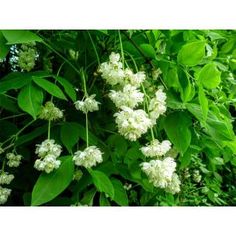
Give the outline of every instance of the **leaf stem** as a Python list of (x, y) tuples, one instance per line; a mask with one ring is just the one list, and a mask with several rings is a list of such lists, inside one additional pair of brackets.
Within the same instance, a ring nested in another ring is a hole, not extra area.
[(93, 47), (97, 60), (97, 61), (100, 66), (100, 59), (96, 48), (93, 40), (90, 33), (89, 32), (88, 30), (87, 32)]
[(89, 144), (89, 139), (88, 126), (88, 113), (87, 112), (85, 113), (86, 119), (86, 145), (88, 148)]
[(120, 44), (121, 55), (123, 68), (124, 68), (125, 62), (124, 58), (124, 54), (122, 40), (120, 30), (118, 30), (118, 32)]
[(50, 139), (50, 135), (51, 127), (51, 120), (49, 120), (48, 123), (48, 139)]

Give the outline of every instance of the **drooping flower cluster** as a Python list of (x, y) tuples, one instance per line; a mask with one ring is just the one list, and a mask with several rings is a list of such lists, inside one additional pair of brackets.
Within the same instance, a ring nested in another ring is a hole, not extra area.
[(177, 174), (175, 174), (176, 164), (176, 163), (173, 158), (169, 157), (164, 158), (166, 159), (160, 160), (152, 160), (149, 162), (145, 162), (141, 164), (142, 169), (144, 172), (148, 177), (150, 182), (156, 187), (163, 188), (167, 191), (172, 193), (173, 194), (180, 191), (180, 182)]
[(19, 56), (18, 61), (18, 65), (21, 69), (22, 71), (26, 71), (28, 72), (32, 70), (34, 68), (36, 59), (37, 59), (38, 55), (37, 51), (35, 47), (35, 43), (31, 43), (29, 44), (22, 44), (21, 48), (18, 55)]
[(172, 178), (172, 176), (175, 170), (176, 166), (176, 164), (173, 158), (169, 157), (168, 157), (163, 160), (152, 160), (149, 162), (145, 162), (141, 164), (143, 170), (149, 178), (150, 182), (152, 182), (155, 187), (158, 187), (163, 188), (167, 187)]
[[(9, 185), (12, 181), (14, 179), (14, 175), (4, 171), (4, 169), (5, 165), (3, 163), (3, 167), (1, 171), (0, 169), (0, 206), (1, 204), (5, 204), (7, 201), (7, 200), (11, 193), (11, 189), (5, 188), (1, 186), (2, 185)], [(5, 158), (8, 160), (6, 164), (10, 167), (17, 167), (20, 165), (22, 157), (21, 155), (10, 152), (12, 153), (7, 153)]]
[(152, 122), (153, 125), (155, 125), (158, 117), (166, 112), (166, 94), (161, 90), (163, 89), (157, 89), (159, 90), (155, 93), (155, 97), (151, 99), (149, 104), (148, 111), (149, 109), (150, 118)]
[(1, 205), (6, 203), (11, 193), (11, 189), (5, 188), (1, 186), (2, 185), (9, 185), (12, 181), (14, 179), (14, 175), (8, 173), (3, 171), (0, 171), (0, 206)]
[(96, 95), (94, 94), (91, 95), (80, 101), (81, 100), (79, 100), (74, 103), (76, 109), (81, 111), (86, 114), (86, 113), (95, 111), (99, 110), (99, 107), (98, 106), (100, 103), (94, 99)]
[(111, 92), (109, 94), (110, 99), (113, 101), (117, 108), (122, 108), (120, 107), (124, 106), (131, 108), (134, 108), (143, 101), (144, 97), (144, 94), (139, 91), (136, 87), (129, 84), (128, 84), (124, 86), (123, 91), (117, 91), (111, 90)]
[[(156, 125), (156, 121), (160, 116), (166, 112), (166, 95), (161, 88), (155, 89), (150, 93), (156, 93), (154, 97), (149, 97), (145, 91), (145, 87), (144, 83), (151, 85), (146, 79), (145, 72), (141, 71), (134, 74), (130, 68), (123, 69), (123, 65), (120, 61), (120, 55), (112, 52), (109, 58), (109, 61), (101, 64), (99, 71), (108, 84), (112, 86), (115, 86), (116, 90), (111, 90), (109, 94), (110, 98), (119, 110), (119, 111), (114, 114), (116, 123), (117, 123), (119, 133), (127, 139), (131, 141), (135, 141), (148, 131), (148, 129)], [(142, 153), (147, 157), (154, 159), (152, 160), (141, 164), (143, 170), (155, 187), (163, 188), (168, 192), (175, 193), (180, 191), (180, 183), (178, 175), (175, 174), (176, 164), (172, 157), (166, 157), (163, 159), (160, 158), (165, 155), (171, 148), (171, 143), (167, 140), (160, 142), (156, 139), (153, 139), (150, 144), (141, 148)], [(143, 102), (145, 110), (136, 108)], [(157, 76), (157, 72), (154, 77), (157, 78), (161, 72), (159, 70)], [(138, 89), (142, 84), (143, 93)]]
[[(90, 168), (97, 165), (97, 164), (103, 162), (102, 153), (98, 147), (94, 146), (89, 146), (89, 142), (88, 125), (88, 119), (86, 119), (86, 131), (87, 139), (86, 141), (87, 147), (82, 151), (79, 150), (75, 152), (73, 156), (73, 160), (77, 166), (82, 166), (86, 168)], [(84, 80), (84, 83), (85, 99), (80, 100), (75, 102), (75, 108), (78, 110), (82, 111), (87, 117), (87, 113), (99, 110), (99, 102), (95, 100), (95, 94), (88, 96), (86, 90), (86, 83)]]
[(119, 90), (110, 90), (109, 96), (119, 110), (113, 115), (117, 118), (115, 120), (117, 124), (119, 133), (131, 141), (135, 141), (151, 127), (151, 121), (148, 115), (144, 110), (140, 109), (134, 110), (138, 105), (144, 101), (144, 95), (139, 89), (142, 82), (146, 79), (145, 72), (139, 72), (135, 74), (132, 70), (128, 68), (124, 69), (122, 64), (120, 61), (120, 54), (112, 52), (109, 58), (109, 61), (102, 63), (99, 69), (101, 76), (105, 79), (107, 83), (113, 86), (118, 84), (121, 89)]
[(141, 148), (142, 153), (147, 157), (159, 157), (165, 155), (171, 148), (171, 144), (169, 140), (165, 140), (160, 143), (159, 140), (155, 139), (151, 141), (149, 146), (148, 144), (147, 146)]
[(42, 119), (50, 121), (53, 121), (59, 119), (63, 117), (63, 112), (52, 103), (54, 102), (49, 101), (47, 102), (46, 102), (44, 106), (43, 106), (39, 115), (39, 118)]
[(120, 112), (115, 113), (114, 115), (116, 118), (115, 120), (118, 126), (119, 133), (125, 137), (127, 139), (128, 139), (132, 141), (136, 141), (139, 137), (140, 138), (142, 134), (146, 133), (149, 127), (150, 129), (151, 125), (151, 122), (146, 112), (142, 109), (134, 110), (128, 107), (123, 106)]
[(56, 141), (52, 139), (48, 139), (39, 144), (37, 144), (35, 153), (39, 156), (40, 159), (37, 159), (35, 162), (34, 166), (37, 170), (42, 171), (46, 171), (44, 172), (49, 173), (51, 172), (55, 169), (59, 168), (61, 161), (57, 159), (60, 155), (62, 151), (62, 147), (54, 142)]
[(78, 151), (74, 153), (73, 159), (75, 163), (75, 165), (80, 166), (82, 166), (86, 168), (90, 168), (94, 166), (96, 166), (97, 163), (101, 163), (103, 161), (102, 156), (102, 152), (95, 146), (90, 146), (84, 149), (86, 150), (83, 151)]
[(106, 81), (108, 84), (112, 85), (112, 86), (117, 84), (122, 83), (123, 79), (124, 79), (125, 75), (122, 64), (120, 61), (120, 56), (119, 54), (111, 53), (111, 55), (109, 57), (109, 62), (106, 62), (102, 63), (99, 69), (99, 71), (102, 75), (102, 76)]
[(10, 167), (18, 167), (20, 165), (22, 157), (22, 155), (12, 153), (8, 153), (7, 152), (6, 157), (8, 160), (7, 165)]
[(0, 174), (0, 185), (9, 184), (10, 184), (13, 179), (14, 179), (14, 175), (10, 174), (6, 173), (8, 172), (1, 171)]
[(0, 205), (2, 205), (6, 203), (8, 199), (8, 197), (9, 197), (11, 193), (11, 189), (5, 188), (4, 188), (0, 186)]
[(150, 144), (140, 148), (140, 149), (145, 156), (153, 158), (154, 159), (148, 162), (143, 162), (141, 165), (142, 169), (144, 172), (148, 177), (150, 182), (156, 187), (163, 188), (168, 192), (174, 194), (180, 191), (180, 181), (178, 176), (175, 172), (176, 167), (176, 163), (174, 159), (171, 157), (166, 157), (165, 156), (163, 160), (159, 159), (166, 154), (171, 148), (171, 143), (167, 140), (160, 142), (156, 139), (155, 139), (150, 142)]

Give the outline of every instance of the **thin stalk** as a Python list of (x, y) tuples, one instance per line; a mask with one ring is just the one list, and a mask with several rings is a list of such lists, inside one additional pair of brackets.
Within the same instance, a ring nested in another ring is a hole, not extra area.
[(21, 129), (17, 132), (15, 136), (17, 136), (15, 137), (19, 136), (19, 134), (23, 132), (26, 128), (36, 121), (37, 120), (33, 120), (31, 121)]
[(21, 113), (21, 114), (9, 116), (5, 117), (1, 119), (0, 120), (5, 120), (13, 118), (23, 116), (27, 114), (25, 113)]
[(84, 72), (85, 71), (81, 71), (81, 76), (83, 81), (84, 93), (87, 98), (88, 95), (87, 90), (85, 77)]
[(119, 39), (120, 43), (121, 55), (123, 67), (124, 67), (125, 62), (124, 64), (125, 61), (124, 58), (124, 54), (122, 40), (120, 30), (118, 30)]
[(97, 61), (100, 66), (100, 59), (96, 48), (93, 40), (88, 30), (87, 32), (93, 47), (97, 60)]
[(49, 120), (48, 123), (48, 139), (50, 139), (50, 135), (51, 127), (51, 120)]
[(51, 50), (56, 54), (62, 59), (75, 70), (75, 73), (76, 71), (79, 75), (80, 73), (79, 69), (78, 69), (66, 58), (58, 52), (49, 44), (44, 41), (43, 44)]
[(89, 139), (88, 126), (88, 113), (87, 112), (85, 113), (86, 119), (86, 145), (88, 148), (89, 144)]

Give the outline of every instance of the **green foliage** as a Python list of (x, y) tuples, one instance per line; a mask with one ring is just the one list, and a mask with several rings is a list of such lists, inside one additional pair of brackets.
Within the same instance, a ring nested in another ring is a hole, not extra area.
[(41, 89), (36, 86), (32, 83), (31, 83), (22, 88), (18, 96), (18, 104), (20, 108), (24, 111), (28, 113), (35, 119), (36, 119), (36, 117), (39, 113), (41, 109), (41, 106), (43, 102), (43, 93)]
[(199, 64), (202, 60), (205, 54), (205, 42), (203, 41), (194, 41), (196, 42), (191, 42), (184, 45), (181, 49), (178, 54), (178, 62), (187, 66), (195, 66)]
[[(235, 80), (236, 66), (236, 32), (232, 30), (128, 30), (64, 31), (0, 30), (0, 146), (6, 151), (0, 154), (0, 167), (5, 165), (5, 170), (11, 174), (12, 169), (3, 163), (7, 152), (15, 152), (23, 155), (22, 164), (13, 171), (15, 178), (9, 186), (13, 191), (6, 205), (52, 205), (127, 206), (153, 205), (162, 206), (197, 206), (236, 205), (235, 193), (236, 153), (235, 119), (236, 111), (236, 84)], [(111, 87), (105, 83), (98, 71), (98, 65), (107, 60), (111, 52), (124, 53), (124, 65), (134, 71), (145, 71), (147, 78), (140, 90), (144, 88), (149, 98), (153, 97), (158, 87), (162, 87), (167, 96), (167, 112), (159, 117), (155, 126), (135, 142), (130, 142), (118, 133), (114, 115), (117, 110), (108, 97)], [(166, 155), (174, 158), (177, 164), (176, 172), (179, 176), (181, 183), (181, 192), (173, 195), (153, 186), (141, 169), (140, 163), (151, 160), (144, 156), (140, 149), (152, 140), (153, 135), (159, 140), (170, 140), (173, 147)], [(60, 159), (62, 163), (60, 167), (48, 174), (39, 172), (33, 167), (36, 159), (35, 147), (47, 138), (54, 139), (56, 143), (63, 147)], [(96, 145), (102, 152), (103, 162), (91, 168), (86, 169), (80, 166), (75, 168), (71, 156), (78, 150), (85, 150), (88, 141), (90, 145)], [(31, 72), (22, 71), (17, 63), (17, 52), (23, 45), (33, 45), (36, 52), (35, 65)], [(96, 99), (99, 103), (99, 110), (88, 114), (88, 123), (84, 114), (76, 109), (74, 103), (85, 98), (84, 80), (88, 95), (96, 94)], [(52, 101), (63, 113), (64, 117), (50, 123), (38, 117), (46, 101)], [(82, 71), (86, 77), (83, 81)]]
[(187, 113), (183, 112), (176, 112), (171, 114), (165, 119), (165, 123), (164, 126), (168, 137), (175, 146), (178, 151), (183, 155), (189, 146), (191, 142), (191, 132), (189, 128), (191, 125), (191, 119)]
[(100, 171), (95, 170), (91, 170), (89, 171), (92, 177), (94, 184), (98, 190), (99, 191), (108, 194), (112, 199), (114, 196), (114, 188), (112, 183), (108, 177), (107, 175)]
[(66, 189), (71, 182), (73, 177), (74, 166), (72, 161), (72, 157), (70, 156), (60, 157), (61, 162), (62, 162), (59, 168), (52, 173), (48, 174), (44, 173), (41, 174), (36, 183), (34, 187), (32, 192), (32, 196), (31, 205), (36, 206), (41, 205), (48, 202), (53, 199)]

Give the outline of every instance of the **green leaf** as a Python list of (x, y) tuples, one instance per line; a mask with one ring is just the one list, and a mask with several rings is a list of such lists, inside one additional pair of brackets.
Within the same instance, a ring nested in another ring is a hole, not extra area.
[(61, 127), (60, 131), (60, 135), (62, 143), (63, 143), (69, 152), (71, 152), (73, 147), (78, 141), (79, 139), (80, 127), (77, 123), (73, 122), (65, 122)]
[(93, 205), (93, 201), (96, 193), (96, 189), (94, 188), (93, 188), (90, 190), (85, 192), (83, 197), (80, 202), (81, 204), (91, 206)]
[(156, 53), (154, 48), (149, 44), (141, 44), (140, 47), (145, 56), (150, 58), (155, 59), (156, 57)]
[(199, 90), (198, 97), (202, 112), (203, 116), (203, 120), (206, 121), (208, 112), (208, 100), (206, 96), (203, 88), (201, 87), (203, 86), (199, 86)]
[(187, 77), (187, 73), (181, 69), (178, 70), (179, 76), (179, 80), (180, 88), (181, 98), (183, 102), (187, 102), (191, 101), (195, 94), (195, 92), (194, 88), (191, 83), (188, 76)]
[(0, 30), (0, 58), (1, 60), (5, 58), (9, 51), (9, 47), (10, 48), (7, 44), (6, 46), (6, 41), (1, 32)]
[(31, 82), (31, 78), (32, 78), (29, 73), (11, 72), (13, 73), (10, 73), (6, 76), (1, 79), (0, 84), (0, 93), (3, 93), (8, 91), (12, 89), (17, 89), (21, 88), (27, 84)]
[(58, 76), (55, 76), (55, 79), (63, 86), (66, 93), (72, 100), (74, 103), (76, 100), (76, 94), (75, 90), (73, 86), (70, 82), (63, 78)]
[(177, 150), (181, 152), (182, 156), (188, 148), (190, 144), (191, 140), (191, 133), (189, 127), (191, 124), (191, 119), (186, 112), (174, 112), (167, 116), (164, 122), (164, 128), (170, 141), (173, 143)]
[(115, 134), (117, 135), (110, 135), (107, 141), (107, 142), (109, 146), (110, 150), (114, 151), (118, 156), (122, 156), (125, 155), (125, 154), (127, 150), (127, 146), (128, 148), (127, 142), (121, 135)]
[(36, 117), (40, 112), (43, 101), (43, 92), (42, 90), (31, 83), (22, 88), (18, 96), (18, 104), (20, 108), (24, 111), (28, 113), (35, 119), (36, 119)]
[(114, 187), (114, 190), (115, 192), (113, 200), (118, 204), (121, 206), (128, 206), (128, 199), (127, 194), (123, 186), (122, 182), (117, 179), (112, 178), (114, 179), (111, 180)]
[(105, 195), (104, 193), (100, 193), (99, 202), (99, 206), (110, 206), (110, 202), (109, 201)]
[(216, 88), (220, 83), (221, 81), (221, 72), (219, 71), (214, 63), (211, 63), (204, 66), (199, 73), (198, 79), (202, 84), (205, 88), (210, 89)]
[(107, 175), (100, 171), (94, 170), (89, 170), (90, 175), (91, 174), (93, 181), (94, 184), (98, 190), (98, 191), (103, 192), (107, 194), (112, 198), (114, 197), (114, 189), (113, 185), (111, 181), (108, 177)]
[(61, 160), (61, 164), (59, 168), (48, 174), (44, 173), (41, 174), (33, 188), (31, 205), (34, 206), (42, 205), (43, 204), (50, 201), (56, 197), (62, 192), (66, 189), (71, 182), (73, 178), (74, 168), (73, 162), (71, 156), (66, 156), (59, 158)]
[(34, 42), (43, 42), (43, 41), (39, 36), (34, 33), (30, 31), (24, 30), (3, 30), (1, 31), (3, 35), (7, 41), (7, 44), (20, 44)]
[(177, 61), (181, 64), (183, 64), (187, 66), (195, 66), (199, 64), (202, 60), (205, 55), (205, 42), (203, 41), (196, 41), (194, 42), (188, 43), (183, 46), (180, 50), (177, 57)]
[(65, 100), (67, 100), (67, 99), (59, 87), (51, 82), (43, 78), (35, 77), (34, 76), (33, 80), (36, 84), (55, 97)]
[(0, 107), (1, 107), (7, 110), (15, 113), (19, 113), (19, 111), (16, 101), (13, 99), (4, 95), (5, 94), (0, 94)]

